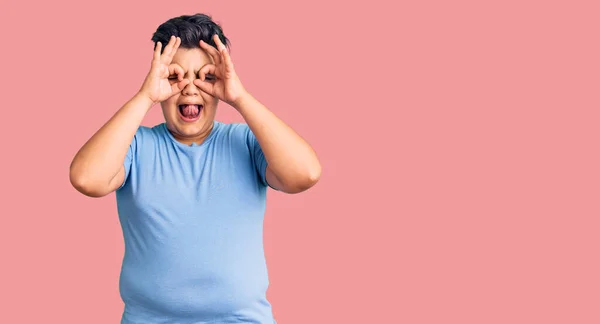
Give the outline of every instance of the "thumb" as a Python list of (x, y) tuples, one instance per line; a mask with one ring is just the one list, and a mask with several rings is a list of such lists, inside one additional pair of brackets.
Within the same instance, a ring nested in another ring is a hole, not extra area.
[(186, 79), (181, 80), (181, 81), (173, 83), (171, 86), (172, 93), (180, 92), (181, 91), (189, 84), (189, 80), (187, 79)]
[(184, 71), (183, 71), (182, 67), (176, 64), (172, 64), (168, 66), (169, 74), (170, 75), (177, 75), (178, 80), (182, 80), (184, 75)]
[(214, 79), (215, 75), (216, 75), (217, 69), (215, 65), (213, 64), (208, 64), (206, 65), (200, 69), (199, 74), (200, 80), (205, 81), (208, 79)]
[(209, 94), (214, 96), (214, 85), (213, 83), (206, 80), (196, 79), (193, 82), (195, 86), (196, 86), (203, 91)]

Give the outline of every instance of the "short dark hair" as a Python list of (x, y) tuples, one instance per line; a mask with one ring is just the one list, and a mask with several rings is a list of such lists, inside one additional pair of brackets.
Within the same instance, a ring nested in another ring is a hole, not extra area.
[(224, 34), (220, 25), (212, 20), (212, 17), (206, 14), (198, 13), (194, 15), (184, 15), (172, 18), (161, 24), (154, 33), (151, 40), (153, 41), (156, 49), (157, 41), (162, 43), (161, 53), (163, 51), (171, 36), (180, 37), (181, 43), (179, 47), (188, 49), (195, 48), (200, 48), (199, 42), (201, 40), (215, 47), (217, 47), (213, 39), (213, 35), (217, 34), (222, 43), (229, 49), (230, 47), (230, 42)]

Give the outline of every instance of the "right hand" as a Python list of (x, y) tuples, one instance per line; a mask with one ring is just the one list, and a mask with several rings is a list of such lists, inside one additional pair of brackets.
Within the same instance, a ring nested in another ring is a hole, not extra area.
[[(169, 42), (161, 55), (161, 43), (157, 42), (150, 70), (138, 94), (145, 96), (152, 101), (153, 104), (159, 103), (171, 97), (185, 88), (189, 81), (188, 79), (183, 79), (184, 73), (183, 69), (178, 64), (170, 64), (181, 42), (181, 38), (171, 36)], [(178, 79), (169, 79), (169, 77), (176, 74)]]

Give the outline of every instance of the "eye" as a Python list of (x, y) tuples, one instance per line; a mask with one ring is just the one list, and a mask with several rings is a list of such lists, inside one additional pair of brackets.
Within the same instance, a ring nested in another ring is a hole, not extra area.
[(172, 75), (167, 78), (170, 80), (178, 80), (178, 75)]
[(206, 80), (211, 81), (216, 80), (216, 77), (214, 75), (210, 74), (206, 74), (205, 78)]

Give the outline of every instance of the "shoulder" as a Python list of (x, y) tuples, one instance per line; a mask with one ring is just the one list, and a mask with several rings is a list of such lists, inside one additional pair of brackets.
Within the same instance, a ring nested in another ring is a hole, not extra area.
[(138, 139), (142, 140), (147, 143), (153, 143), (158, 142), (162, 139), (168, 137), (168, 130), (164, 121), (163, 123), (157, 124), (153, 126), (146, 126), (140, 125), (137, 130), (135, 135)]
[(140, 125), (137, 129), (135, 133), (133, 138), (132, 145), (135, 145), (139, 147), (146, 145), (153, 142), (156, 137), (159, 136), (160, 129), (160, 125), (158, 125), (151, 127)]
[(218, 126), (218, 130), (220, 134), (224, 135), (222, 136), (233, 137), (246, 136), (249, 129), (248, 125), (244, 123), (234, 122), (236, 123), (229, 123), (219, 122), (215, 121), (215, 122)]
[(215, 122), (218, 124), (217, 135), (219, 137), (229, 144), (242, 144), (248, 146), (251, 141), (253, 135), (248, 125), (244, 123), (234, 122), (236, 123), (231, 123)]

